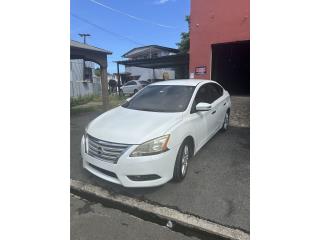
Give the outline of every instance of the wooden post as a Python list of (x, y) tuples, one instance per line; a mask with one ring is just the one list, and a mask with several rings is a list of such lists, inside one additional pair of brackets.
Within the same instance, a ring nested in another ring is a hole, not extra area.
[(107, 71), (107, 66), (101, 65), (100, 66), (101, 84), (102, 99), (103, 107), (104, 110), (107, 110), (108, 106), (108, 88), (107, 90), (108, 86)]
[(119, 64), (117, 61), (117, 82), (118, 94), (120, 97), (120, 79), (119, 68)]

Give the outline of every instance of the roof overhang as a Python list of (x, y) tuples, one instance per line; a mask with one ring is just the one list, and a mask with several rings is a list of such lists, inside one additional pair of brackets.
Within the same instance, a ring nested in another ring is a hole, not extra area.
[(70, 48), (72, 49), (76, 49), (91, 52), (99, 53), (108, 55), (112, 54), (112, 52), (104, 49), (98, 48), (94, 46), (89, 45), (81, 43), (77, 41), (71, 40), (70, 43)]
[(172, 48), (156, 45), (147, 45), (149, 46), (144, 46), (131, 49), (131, 50), (121, 56), (124, 57), (129, 58), (132, 56), (130, 55), (140, 54), (147, 51), (155, 52), (160, 51), (168, 51), (168, 52), (176, 54), (179, 53), (179, 50), (174, 48)]
[(187, 67), (189, 64), (189, 54), (178, 54), (176, 55), (172, 55), (154, 58), (146, 59), (127, 60), (121, 61), (116, 61), (117, 64), (119, 64), (127, 66), (133, 66), (138, 67), (155, 69), (160, 68), (172, 68), (186, 65)]

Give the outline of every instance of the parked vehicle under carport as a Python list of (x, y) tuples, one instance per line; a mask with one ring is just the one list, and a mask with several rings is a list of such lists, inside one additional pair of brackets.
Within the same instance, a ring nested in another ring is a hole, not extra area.
[(121, 87), (120, 86), (120, 91), (125, 95), (131, 95), (135, 94), (140, 90), (149, 84), (147, 81), (137, 80), (132, 80), (126, 83)]

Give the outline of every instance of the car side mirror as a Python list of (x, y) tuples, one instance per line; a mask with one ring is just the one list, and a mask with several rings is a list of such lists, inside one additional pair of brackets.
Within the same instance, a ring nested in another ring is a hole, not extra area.
[(203, 102), (201, 102), (197, 104), (196, 107), (196, 111), (207, 111), (211, 110), (211, 104)]

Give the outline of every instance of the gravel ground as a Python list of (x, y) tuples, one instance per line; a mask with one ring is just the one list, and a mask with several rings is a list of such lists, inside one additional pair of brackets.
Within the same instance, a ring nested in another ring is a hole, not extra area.
[(231, 103), (232, 103), (230, 119), (230, 124), (231, 126), (240, 127), (250, 127), (250, 97), (245, 96), (231, 96)]

